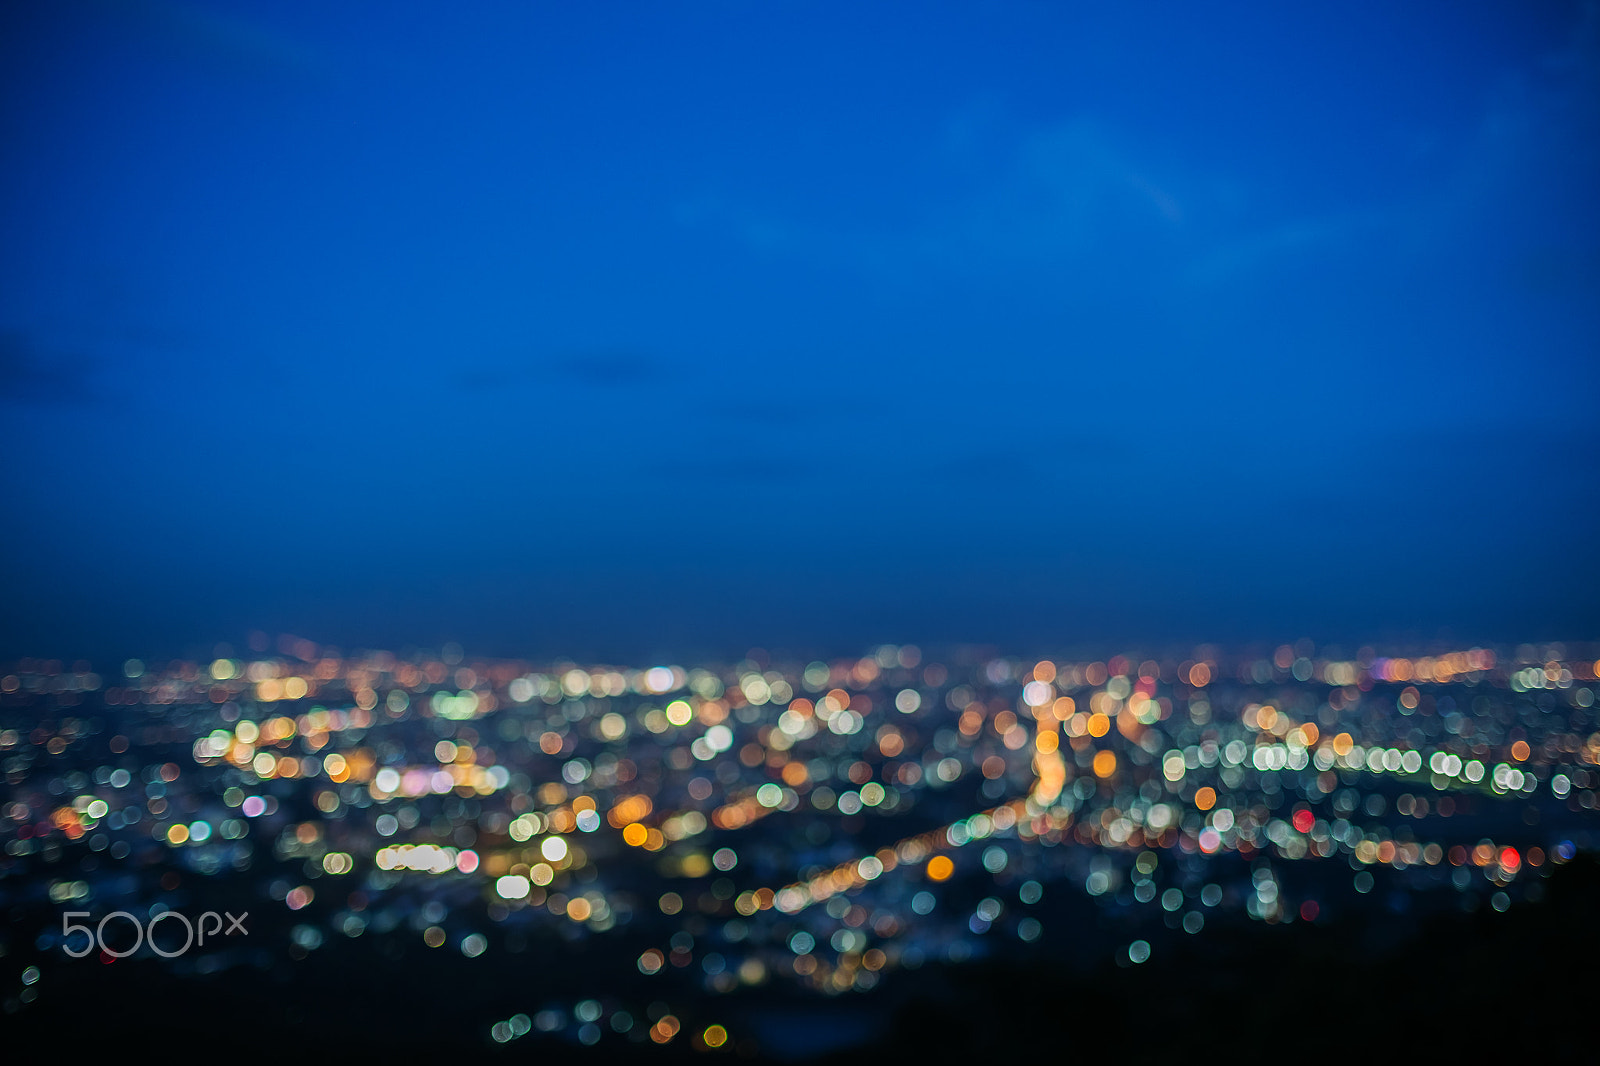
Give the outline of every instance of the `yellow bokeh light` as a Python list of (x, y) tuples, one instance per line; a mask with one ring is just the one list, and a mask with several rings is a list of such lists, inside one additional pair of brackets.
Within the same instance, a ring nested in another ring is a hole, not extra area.
[(932, 881), (941, 882), (950, 878), (954, 872), (954, 862), (946, 855), (936, 855), (928, 861), (926, 868), (927, 877)]
[(1116, 771), (1117, 763), (1116, 755), (1109, 751), (1100, 751), (1093, 758), (1093, 771), (1097, 777), (1104, 778), (1110, 777)]
[(1209, 786), (1203, 786), (1195, 793), (1194, 802), (1197, 808), (1202, 811), (1210, 810), (1216, 804), (1216, 792)]

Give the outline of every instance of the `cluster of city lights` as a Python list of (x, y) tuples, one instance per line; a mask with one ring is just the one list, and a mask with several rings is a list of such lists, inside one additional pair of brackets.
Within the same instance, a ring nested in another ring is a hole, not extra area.
[[(203, 877), (260, 873), (263, 893), (295, 913), (296, 958), (363, 933), (403, 935), (474, 958), (538, 936), (605, 940), (625, 926), (656, 941), (616, 960), (623, 970), (711, 997), (782, 978), (826, 994), (871, 990), (897, 969), (1022, 949), (1048, 936), (1045, 891), (1059, 885), (1187, 936), (1228, 912), (1268, 923), (1321, 920), (1383, 883), (1501, 909), (1539, 896), (1541, 875), (1592, 841), (1600, 768), (1595, 661), (1558, 646), (1451, 650), (1413, 657), (1323, 653), (1306, 643), (1240, 658), (1202, 647), (1183, 657), (1056, 661), (961, 654), (937, 663), (912, 646), (885, 646), (851, 659), (785, 662), (756, 650), (738, 664), (643, 667), (469, 659), (457, 649), (405, 659), (385, 652), (348, 655), (291, 637), (272, 655), (151, 664), (130, 660), (112, 681), (81, 664), (22, 662), (0, 678), (0, 756), (9, 790), (0, 812), (0, 878), (38, 878), (51, 902), (118, 904), (114, 868), (154, 862)], [(500, 1044), (539, 1032), (667, 1044), (687, 1031), (694, 1046), (714, 1050), (730, 1040), (725, 1022), (684, 1023), (678, 1015), (592, 999), (485, 1023)], [(1135, 965), (1159, 950), (1160, 936), (1146, 933), (1118, 948)]]

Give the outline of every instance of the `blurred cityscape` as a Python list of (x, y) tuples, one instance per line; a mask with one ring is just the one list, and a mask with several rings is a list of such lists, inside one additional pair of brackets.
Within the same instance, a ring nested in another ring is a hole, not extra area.
[[(675, 1055), (687, 1050), (795, 1058), (847, 1053), (893, 1035), (892, 1015), (955, 974), (1052, 972), (1064, 982), (1185, 963), (1248, 941), (1266, 953), (1320, 928), (1340, 932), (1342, 966), (1395, 949), (1430, 921), (1514, 922), (1599, 845), (1600, 731), (1595, 708), (1597, 648), (1556, 645), (1449, 649), (1412, 657), (1299, 643), (1252, 655), (1203, 646), (1181, 656), (1118, 655), (1084, 662), (883, 645), (860, 657), (811, 662), (753, 650), (740, 663), (625, 666), (479, 659), (452, 645), (433, 653), (354, 653), (287, 636), (244, 655), (224, 645), (205, 661), (126, 662), (100, 673), (89, 664), (21, 660), (0, 677), (0, 901), (1, 1024), (19, 1034), (109, 997), (142, 1004), (152, 988), (271, 988), (282, 1020), (336, 1017), (373, 1040), (473, 1048), (561, 1048), (564, 1055)], [(244, 915), (242, 930), (191, 947), (180, 921), (152, 922), (166, 911)]]
[(529, 1060), (1015, 1066), (1596, 1058), (1593, 1002), (1600, 948), (1600, 418), (1600, 2), (1206, 6), (1191, 4), (478, 4), (40, 0), (0, 4), (0, 604), (0, 1054), (15, 1059)]

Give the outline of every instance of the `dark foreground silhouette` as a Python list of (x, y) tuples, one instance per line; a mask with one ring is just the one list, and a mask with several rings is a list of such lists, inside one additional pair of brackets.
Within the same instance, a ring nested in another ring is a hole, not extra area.
[(489, 1039), (487, 1019), (507, 1016), (533, 983), (549, 982), (551, 965), (582, 967), (582, 956), (505, 955), (492, 966), (422, 949), (397, 950), (372, 936), (294, 959), (188, 977), (143, 960), (57, 967), (36, 1001), (0, 1019), (6, 1051), (14, 1055), (159, 1048), (173, 1062), (309, 1055), (456, 1053), (555, 1062), (777, 1061), (830, 1063), (941, 1062), (988, 1063), (1108, 1055), (1125, 1062), (1242, 1062), (1266, 1055), (1283, 1062), (1338, 1062), (1410, 1054), (1431, 1059), (1487, 1047), (1574, 1056), (1591, 1046), (1594, 968), (1600, 955), (1600, 864), (1581, 854), (1551, 876), (1543, 903), (1416, 918), (1354, 911), (1337, 921), (1270, 928), (1253, 922), (1216, 935), (1177, 940), (1143, 966), (1085, 965), (1047, 944), (1028, 962), (933, 965), (897, 975), (873, 995), (826, 1000), (776, 985), (707, 1002), (732, 1035), (721, 1049), (698, 1048), (692, 1022), (666, 1047), (607, 1034), (594, 1048), (536, 1031), (502, 1046)]

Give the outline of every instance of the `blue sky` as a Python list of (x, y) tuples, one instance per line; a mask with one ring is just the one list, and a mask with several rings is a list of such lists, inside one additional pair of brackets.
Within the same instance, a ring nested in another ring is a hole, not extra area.
[(1595, 352), (1600, 352), (1600, 12), (1591, 4), (1226, 5), (816, 4), (425, 5), (104, 3), (9, 4), (0, 18), (0, 484), (7, 512), (0, 650), (69, 656), (172, 653), (264, 628), (349, 646), (461, 641), (481, 650), (631, 656), (780, 645), (845, 650), (869, 641), (993, 641), (1026, 648), (1100, 641), (1594, 638), (1600, 630)]

